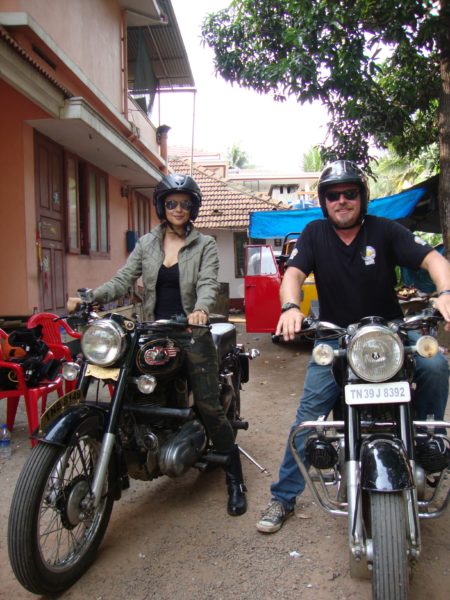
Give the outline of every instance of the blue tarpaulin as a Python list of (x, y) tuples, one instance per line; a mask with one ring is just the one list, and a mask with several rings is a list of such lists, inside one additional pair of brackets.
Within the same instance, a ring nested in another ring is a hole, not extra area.
[[(324, 218), (320, 207), (315, 208), (279, 211), (250, 212), (249, 237), (253, 239), (259, 239), (282, 238), (289, 233), (302, 231), (308, 223), (314, 220)], [(395, 220), (407, 217), (411, 214), (419, 201), (426, 192), (426, 188), (417, 187), (391, 196), (375, 199), (369, 203), (368, 212), (370, 214)]]

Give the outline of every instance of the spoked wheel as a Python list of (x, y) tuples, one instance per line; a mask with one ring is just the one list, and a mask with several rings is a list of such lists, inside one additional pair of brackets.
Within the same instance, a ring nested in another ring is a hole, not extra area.
[(98, 431), (82, 429), (75, 433), (70, 444), (65, 448), (42, 444), (35, 446), (19, 477), (13, 497), (8, 526), (8, 546), (11, 565), (18, 580), (28, 590), (36, 594), (55, 594), (67, 589), (84, 573), (94, 560), (95, 553), (104, 535), (112, 511), (113, 497), (111, 484), (106, 485), (100, 502), (97, 508), (90, 506), (88, 501), (95, 467), (99, 456), (100, 444)]
[(371, 526), (373, 550), (373, 561), (372, 588), (373, 600), (407, 600), (409, 584), (409, 569), (407, 551), (405, 504), (402, 493), (370, 493)]

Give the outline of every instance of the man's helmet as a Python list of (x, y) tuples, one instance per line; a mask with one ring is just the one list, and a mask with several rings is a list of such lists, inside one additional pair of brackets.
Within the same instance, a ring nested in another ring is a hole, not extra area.
[(318, 190), (320, 204), (324, 217), (328, 216), (326, 208), (325, 193), (326, 189), (332, 185), (347, 183), (353, 183), (357, 184), (360, 190), (361, 204), (361, 217), (363, 218), (366, 213), (369, 199), (369, 188), (367, 178), (364, 172), (353, 162), (346, 160), (337, 160), (326, 167), (322, 172), (319, 179)]
[(187, 175), (170, 173), (161, 180), (156, 187), (154, 193), (153, 202), (158, 216), (161, 221), (165, 219), (165, 210), (164, 201), (168, 195), (177, 192), (189, 194), (193, 204), (190, 213), (190, 220), (193, 221), (197, 218), (202, 199), (202, 195), (199, 187), (193, 178)]

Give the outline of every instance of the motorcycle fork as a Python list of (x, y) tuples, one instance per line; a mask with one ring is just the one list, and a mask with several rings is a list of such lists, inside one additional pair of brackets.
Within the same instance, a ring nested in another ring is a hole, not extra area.
[(359, 562), (365, 553), (362, 507), (360, 488), (359, 449), (360, 435), (360, 429), (359, 416), (357, 411), (353, 406), (345, 405), (346, 414), (345, 425), (345, 451), (346, 481), (348, 509), (348, 534), (350, 551), (356, 560)]
[[(417, 487), (415, 486), (410, 490), (405, 491), (407, 507), (406, 513), (407, 517), (407, 529), (410, 554), (410, 558), (415, 559), (420, 555), (421, 541), (418, 510), (419, 512), (419, 508), (417, 492)], [(398, 434), (405, 447), (408, 459), (413, 473), (415, 472), (415, 455), (414, 444), (413, 423), (410, 404), (400, 404), (398, 410)]]
[(135, 352), (135, 348), (138, 338), (135, 331), (130, 341), (131, 345), (125, 363), (120, 369), (118, 378), (111, 399), (109, 419), (103, 437), (98, 460), (95, 469), (91, 492), (91, 502), (95, 508), (99, 505), (104, 487), (109, 465), (116, 439), (120, 415), (124, 401), (124, 393), (129, 372)]

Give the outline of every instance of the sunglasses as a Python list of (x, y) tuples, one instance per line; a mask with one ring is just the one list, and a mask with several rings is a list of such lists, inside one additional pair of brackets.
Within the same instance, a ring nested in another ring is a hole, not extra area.
[(180, 201), (174, 200), (166, 200), (165, 203), (165, 208), (169, 210), (173, 210), (180, 206), (182, 210), (186, 211), (190, 211), (192, 207), (192, 201), (190, 200), (184, 200)]
[(359, 189), (355, 188), (349, 190), (337, 191), (325, 191), (325, 198), (330, 202), (334, 202), (340, 200), (341, 194), (347, 200), (356, 200), (359, 195)]

